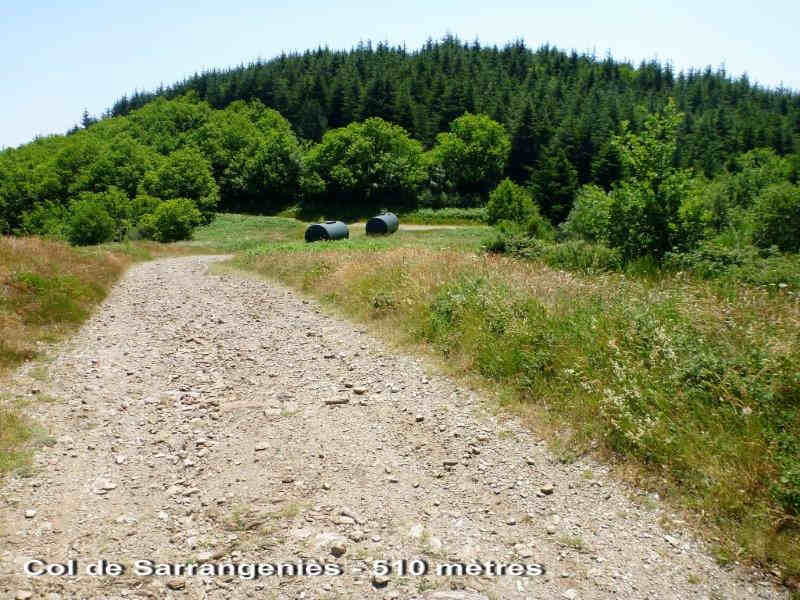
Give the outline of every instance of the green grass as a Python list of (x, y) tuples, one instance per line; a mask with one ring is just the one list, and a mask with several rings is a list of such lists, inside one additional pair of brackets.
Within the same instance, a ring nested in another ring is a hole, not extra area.
[(30, 422), (22, 416), (18, 409), (5, 405), (0, 405), (0, 478), (29, 464), (31, 459), (29, 444), (34, 435), (34, 429)]
[(800, 323), (800, 306), (793, 296), (745, 285), (721, 291), (715, 283), (681, 274), (655, 273), (646, 266), (623, 273), (602, 271), (582, 247), (544, 258), (574, 272), (554, 271), (541, 262), (475, 253), (486, 228), (398, 232), (395, 236), (308, 245), (301, 242), (280, 242), (255, 247), (234, 259), (234, 265), (262, 273), (310, 293), (399, 342), (439, 358), (452, 373), (478, 379), (490, 388), (514, 397), (508, 407), (529, 416), (532, 426), (572, 432), (565, 444), (580, 453), (598, 441), (608, 454), (632, 467), (640, 485), (657, 490), (693, 517), (701, 528), (720, 540), (721, 553), (779, 566), (787, 575), (800, 573)]
[(179, 243), (182, 246), (207, 248), (222, 252), (240, 252), (267, 243), (282, 242), (292, 240), (302, 240), (306, 224), (293, 218), (273, 217), (220, 213), (212, 223), (196, 230), (192, 241)]
[(294, 252), (317, 252), (334, 249), (341, 251), (372, 251), (400, 247), (413, 247), (478, 251), (482, 242), (491, 230), (487, 226), (480, 225), (447, 229), (404, 229), (402, 219), (400, 228), (395, 234), (387, 236), (366, 236), (363, 222), (349, 224), (350, 239), (331, 242), (320, 242), (309, 244), (304, 241), (304, 233), (309, 224), (292, 218), (231, 214), (222, 213), (210, 224), (196, 230), (192, 241), (175, 244), (179, 248), (231, 253), (252, 253), (256, 254)]
[(475, 208), (452, 208), (430, 209), (423, 208), (407, 213), (400, 215), (401, 222), (412, 224), (431, 224), (474, 225), (485, 224), (488, 218), (485, 207), (477, 207)]
[(300, 253), (305, 254), (318, 254), (330, 252), (353, 253), (384, 251), (395, 248), (421, 248), (441, 250), (478, 251), (486, 233), (486, 227), (467, 227), (455, 229), (400, 230), (390, 236), (367, 236), (355, 227), (351, 227), (351, 234), (349, 239), (326, 242), (305, 243), (302, 238), (290, 241), (258, 244), (247, 249), (246, 254), (251, 256)]

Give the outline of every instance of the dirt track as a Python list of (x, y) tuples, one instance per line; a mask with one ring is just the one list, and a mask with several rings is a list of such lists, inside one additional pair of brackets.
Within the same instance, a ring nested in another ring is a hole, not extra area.
[[(289, 598), (578, 599), (786, 598), (786, 594), (756, 573), (720, 569), (681, 524), (665, 532), (658, 522), (672, 516), (655, 502), (625, 489), (607, 475), (607, 468), (587, 460), (560, 465), (537, 439), (516, 423), (493, 417), (482, 399), (445, 377), (429, 374), (420, 360), (388, 352), (381, 344), (349, 323), (331, 318), (283, 287), (233, 275), (208, 276), (208, 264), (220, 257), (190, 257), (149, 262), (132, 268), (102, 306), (74, 338), (59, 348), (45, 383), (33, 377), (32, 364), (13, 376), (9, 392), (30, 398), (33, 390), (56, 401), (34, 401), (30, 413), (49, 428), (55, 443), (39, 450), (33, 477), (12, 477), (0, 491), (0, 595), (13, 598)], [(169, 563), (244, 564), (306, 561), (338, 564), (343, 574), (295, 577), (266, 575), (250, 581), (234, 575), (149, 576), (132, 572), (135, 559)], [(125, 564), (128, 572), (116, 577), (24, 577), (22, 565), (33, 557), (56, 563), (75, 558), (82, 573), (88, 563), (102, 559)], [(476, 562), (544, 564), (544, 576), (435, 576), (437, 565)], [(419, 559), (414, 568), (429, 567), (429, 575), (373, 577), (373, 560)]]

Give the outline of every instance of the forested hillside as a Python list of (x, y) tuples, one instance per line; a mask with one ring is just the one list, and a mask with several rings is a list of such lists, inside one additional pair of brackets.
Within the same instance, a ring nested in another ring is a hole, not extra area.
[(79, 245), (141, 237), (167, 242), (190, 237), (195, 227), (212, 219), (216, 210), (272, 214), (293, 206), (305, 218), (356, 218), (384, 208), (405, 212), (417, 209), (477, 209), (476, 215), (498, 225), (502, 235), (491, 248), (530, 254), (532, 241), (586, 241), (614, 252), (603, 263), (620, 264), (646, 255), (661, 261), (669, 254), (692, 252), (708, 243), (725, 247), (723, 259), (713, 250), (713, 262), (742, 262), (729, 251), (796, 252), (800, 247), (800, 152), (800, 94), (763, 88), (710, 71), (675, 74), (668, 67), (653, 63), (638, 66), (544, 47), (534, 53), (517, 42), (502, 49), (465, 45), (450, 37), (412, 53), (400, 48), (361, 46), (347, 53), (324, 50), (279, 58), (228, 71), (206, 73), (161, 91), (120, 100), (99, 122), (89, 118), (67, 136), (50, 136), (0, 154), (0, 232), (59, 236)]
[(566, 159), (574, 170), (577, 185), (593, 182), (607, 188), (617, 175), (617, 162), (608, 143), (624, 119), (637, 132), (647, 114), (663, 107), (671, 96), (686, 116), (678, 135), (677, 167), (694, 167), (707, 176), (720, 172), (734, 155), (759, 147), (771, 147), (780, 155), (798, 150), (800, 127), (800, 94), (785, 90), (767, 90), (752, 84), (745, 76), (734, 80), (723, 70), (700, 70), (676, 74), (670, 66), (653, 61), (636, 66), (608, 57), (604, 59), (545, 46), (534, 51), (518, 41), (501, 48), (464, 43), (453, 37), (429, 43), (417, 52), (385, 45), (362, 44), (350, 51), (319, 50), (280, 57), (228, 70), (213, 70), (152, 93), (139, 93), (118, 100), (109, 114), (124, 115), (161, 95), (171, 99), (191, 90), (219, 109), (238, 99), (258, 99), (287, 118), (301, 138), (319, 141), (326, 130), (375, 116), (400, 125), (429, 148), (454, 119), (466, 112), (485, 114), (502, 124), (514, 139), (514, 150), (507, 168), (516, 181), (526, 179), (529, 167), (554, 168)]

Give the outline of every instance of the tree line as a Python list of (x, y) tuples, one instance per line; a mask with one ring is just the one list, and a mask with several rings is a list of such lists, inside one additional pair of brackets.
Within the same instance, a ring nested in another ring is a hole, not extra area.
[(285, 116), (302, 139), (320, 141), (325, 131), (375, 116), (400, 125), (429, 150), (454, 119), (465, 113), (484, 114), (501, 124), (512, 138), (513, 150), (506, 169), (517, 184), (526, 180), (531, 172), (568, 171), (560, 185), (565, 193), (589, 182), (608, 189), (619, 176), (620, 162), (610, 141), (624, 120), (634, 132), (640, 131), (648, 114), (662, 109), (671, 97), (685, 117), (677, 134), (676, 167), (695, 169), (710, 177), (731, 166), (732, 157), (759, 147), (770, 147), (780, 156), (800, 150), (800, 94), (786, 89), (765, 89), (750, 82), (747, 75), (734, 79), (722, 68), (675, 73), (671, 65), (652, 60), (639, 65), (543, 46), (534, 51), (518, 40), (501, 48), (447, 37), (412, 52), (403, 47), (364, 43), (346, 52), (323, 48), (298, 54), (288, 54), (226, 70), (210, 70), (154, 92), (138, 92), (120, 99), (107, 113), (111, 116), (125, 115), (158, 97), (174, 98), (191, 90), (215, 108), (223, 108), (236, 100), (257, 99)]

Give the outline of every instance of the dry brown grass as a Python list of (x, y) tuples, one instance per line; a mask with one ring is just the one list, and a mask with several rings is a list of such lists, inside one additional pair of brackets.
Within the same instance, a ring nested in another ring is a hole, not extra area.
[(106, 292), (131, 261), (126, 255), (103, 251), (86, 251), (73, 248), (63, 243), (31, 237), (1, 237), (0, 242), (0, 362), (0, 375), (27, 359), (35, 357), (39, 351), (40, 342), (49, 342), (59, 339), (82, 321), (94, 305), (104, 297)]
[(206, 249), (177, 244), (167, 245), (150, 242), (111, 244), (96, 247), (76, 248), (62, 242), (32, 237), (16, 237), (2, 236), (0, 240), (0, 378), (22, 362), (36, 357), (41, 350), (41, 344), (57, 341), (79, 326), (91, 311), (105, 296), (110, 288), (132, 262), (164, 256), (210, 252)]

